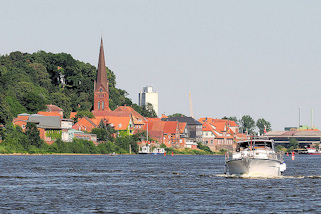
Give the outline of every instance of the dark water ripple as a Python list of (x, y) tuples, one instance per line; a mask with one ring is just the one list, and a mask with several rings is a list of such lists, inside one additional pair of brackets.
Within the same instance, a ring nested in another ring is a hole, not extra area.
[(286, 160), (288, 168), (284, 176), (277, 178), (259, 178), (227, 177), (223, 174), (224, 156), (117, 156), (113, 157), (107, 156), (0, 156), (1, 173), (0, 178), (0, 213), (7, 213), (162, 213), (321, 213), (321, 179), (320, 166), (321, 156), (310, 156), (298, 155), (293, 162), (288, 156)]

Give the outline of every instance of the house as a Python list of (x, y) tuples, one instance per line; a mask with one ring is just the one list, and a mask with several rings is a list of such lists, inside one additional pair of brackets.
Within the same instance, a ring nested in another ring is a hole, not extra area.
[(36, 114), (39, 114), (45, 116), (61, 116), (59, 117), (63, 118), (63, 109), (62, 109), (55, 105), (49, 104), (51, 105), (46, 105), (47, 108), (46, 111), (40, 111)]
[(202, 140), (202, 123), (198, 122), (198, 121), (191, 117), (172, 117), (168, 118), (164, 117), (163, 116), (162, 121), (170, 121), (185, 122), (187, 125), (187, 138), (191, 139), (195, 142), (201, 142)]
[(198, 119), (203, 125), (202, 124), (203, 138), (202, 143), (207, 146), (213, 151), (218, 151), (222, 149), (229, 150), (231, 151), (236, 146), (236, 142), (237, 142), (242, 139), (243, 136), (239, 135), (238, 131), (239, 131), (238, 125), (237, 125), (235, 121), (232, 121), (224, 119), (202, 118)]
[(126, 106), (126, 105), (124, 106), (120, 106), (116, 108), (114, 112), (126, 112), (131, 113), (132, 121), (136, 130), (138, 130), (142, 129), (146, 121), (146, 118), (141, 115), (130, 106)]
[(164, 144), (168, 147), (181, 148), (195, 148), (198, 146), (194, 142), (190, 143), (189, 139), (187, 137), (188, 133), (187, 128), (187, 124), (185, 123), (181, 123), (177, 121), (164, 121), (155, 119), (155, 118), (151, 119), (149, 118), (146, 123), (143, 129), (147, 131), (148, 131), (149, 140), (155, 140), (160, 144)]
[(35, 123), (40, 133), (40, 138), (44, 140), (48, 144), (53, 144), (58, 138), (65, 142), (71, 142), (74, 136), (76, 137), (80, 136), (84, 139), (91, 139), (95, 144), (96, 136), (90, 134), (82, 133), (82, 134), (78, 132), (78, 135), (72, 135), (71, 139), (69, 133), (72, 128), (72, 120), (63, 118), (61, 118), (61, 115), (57, 116), (46, 116), (39, 114), (34, 114), (30, 115), (30, 114), (23, 113), (18, 115), (13, 121), (14, 125), (18, 125), (21, 126), (23, 131), (25, 131), (28, 122)]
[(73, 129), (69, 129), (71, 130), (68, 130), (68, 140), (65, 141), (68, 142), (72, 142), (72, 141), (74, 138), (88, 140), (88, 141), (92, 141), (96, 146), (97, 144), (97, 136), (95, 134), (91, 134), (85, 133), (81, 131)]
[(130, 113), (128, 116), (109, 116), (97, 117), (91, 120), (98, 126), (101, 120), (103, 120), (107, 126), (108, 125), (109, 125), (113, 127), (117, 132), (117, 136), (125, 136), (132, 135), (134, 132), (134, 124), (132, 118)]
[(93, 128), (96, 128), (97, 127), (99, 123), (97, 124), (92, 121), (93, 120), (87, 117), (82, 117), (84, 118), (80, 118), (77, 123), (76, 123), (72, 126), (72, 130), (73, 129), (81, 131), (91, 132)]

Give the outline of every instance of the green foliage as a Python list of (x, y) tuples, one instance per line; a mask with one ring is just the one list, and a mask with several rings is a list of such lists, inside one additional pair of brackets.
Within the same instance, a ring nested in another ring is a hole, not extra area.
[(119, 153), (119, 149), (120, 151), (119, 147), (114, 144), (115, 143), (109, 142), (102, 142), (104, 143), (100, 143), (97, 147), (101, 154), (109, 154), (115, 152), (115, 153)]
[(10, 105), (4, 100), (4, 97), (1, 93), (0, 96), (0, 124), (6, 124), (11, 122), (13, 118), (13, 115), (11, 111)]
[(179, 113), (175, 113), (171, 115), (168, 115), (168, 117), (188, 117), (186, 115)]
[(25, 133), (29, 141), (30, 145), (31, 145), (35, 146), (39, 148), (43, 143), (44, 142), (40, 139), (39, 132), (35, 123), (28, 122), (26, 126), (26, 131)]
[(92, 112), (85, 110), (81, 110), (83, 111), (78, 111), (76, 116), (75, 116), (78, 120), (78, 118), (82, 118), (86, 116), (86, 117), (90, 118), (94, 118), (94, 116)]
[[(42, 51), (33, 54), (23, 53), (17, 51), (8, 55), (0, 56), (0, 123), (5, 124), (9, 122), (20, 113), (35, 113), (46, 109), (45, 104), (53, 104), (58, 106), (64, 110), (64, 117), (68, 116), (71, 111), (91, 111), (93, 106), (94, 96), (94, 81), (96, 78), (96, 68), (88, 63), (81, 62), (75, 59), (69, 54), (63, 53), (55, 54)], [(132, 105), (132, 101), (126, 97), (129, 94), (124, 90), (116, 88), (116, 76), (110, 69), (106, 68), (107, 76), (109, 81), (110, 101), (110, 107), (113, 111), (117, 106), (126, 105)]]
[(280, 145), (277, 145), (275, 148), (276, 151), (280, 151), (287, 152), (287, 150), (284, 146)]
[(132, 104), (132, 108), (140, 114), (145, 117), (151, 118), (155, 118), (157, 117), (156, 113), (153, 108), (153, 106), (149, 103), (145, 106), (139, 106), (136, 104)]
[(268, 132), (272, 130), (271, 127), (271, 123), (267, 121), (263, 118), (261, 118), (257, 120), (256, 125), (259, 130), (259, 131), (262, 135), (264, 132), (265, 127), (266, 127), (266, 131)]
[(51, 137), (51, 139), (60, 139), (62, 134), (62, 131), (60, 130), (48, 130), (46, 133), (46, 137)]
[(103, 120), (101, 120), (97, 128), (93, 128), (91, 132), (92, 134), (96, 134), (99, 141), (114, 141), (114, 137), (113, 139), (112, 134), (116, 133), (116, 131), (113, 127), (108, 124)]
[(295, 138), (291, 138), (289, 141), (289, 147), (291, 147), (295, 149), (297, 149), (299, 145), (298, 139), (297, 141)]
[(254, 121), (250, 115), (244, 115), (241, 120), (241, 127), (243, 131), (243, 133), (249, 132), (247, 133), (252, 134), (254, 131), (255, 126), (255, 122)]
[(203, 146), (201, 142), (196, 143), (198, 144), (197, 147), (197, 148), (202, 150), (210, 154), (214, 154), (213, 153), (209, 147), (204, 145)]
[(5, 101), (8, 105), (10, 109), (11, 115), (17, 115), (21, 113), (27, 112), (27, 109), (20, 103), (19, 102), (16, 98), (9, 96), (8, 95), (5, 99)]
[(234, 121), (238, 124), (239, 123), (237, 117), (235, 116), (231, 116), (229, 117), (225, 116), (221, 119), (231, 120), (229, 121)]

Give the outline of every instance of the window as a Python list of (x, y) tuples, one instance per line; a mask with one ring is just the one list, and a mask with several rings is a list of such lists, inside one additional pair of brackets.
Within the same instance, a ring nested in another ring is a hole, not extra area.
[(100, 102), (98, 102), (98, 109), (100, 109)]
[(103, 111), (104, 109), (104, 101), (102, 101), (102, 107), (101, 105)]
[(211, 145), (213, 145), (213, 140), (211, 140)]
[(99, 91), (102, 92), (103, 91), (101, 87)]

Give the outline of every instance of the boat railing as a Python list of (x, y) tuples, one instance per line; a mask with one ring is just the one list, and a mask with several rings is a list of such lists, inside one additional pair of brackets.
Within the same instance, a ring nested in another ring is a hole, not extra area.
[[(232, 160), (232, 159), (236, 159), (240, 158), (241, 159), (246, 157), (250, 158), (261, 157), (258, 155), (258, 151), (254, 150), (250, 150), (248, 151), (241, 151), (237, 153), (226, 152), (225, 157), (225, 161)], [(265, 154), (263, 153), (266, 158), (281, 161), (279, 162), (283, 162), (284, 160), (284, 152), (280, 152), (276, 153), (272, 152), (272, 153), (265, 150)]]

